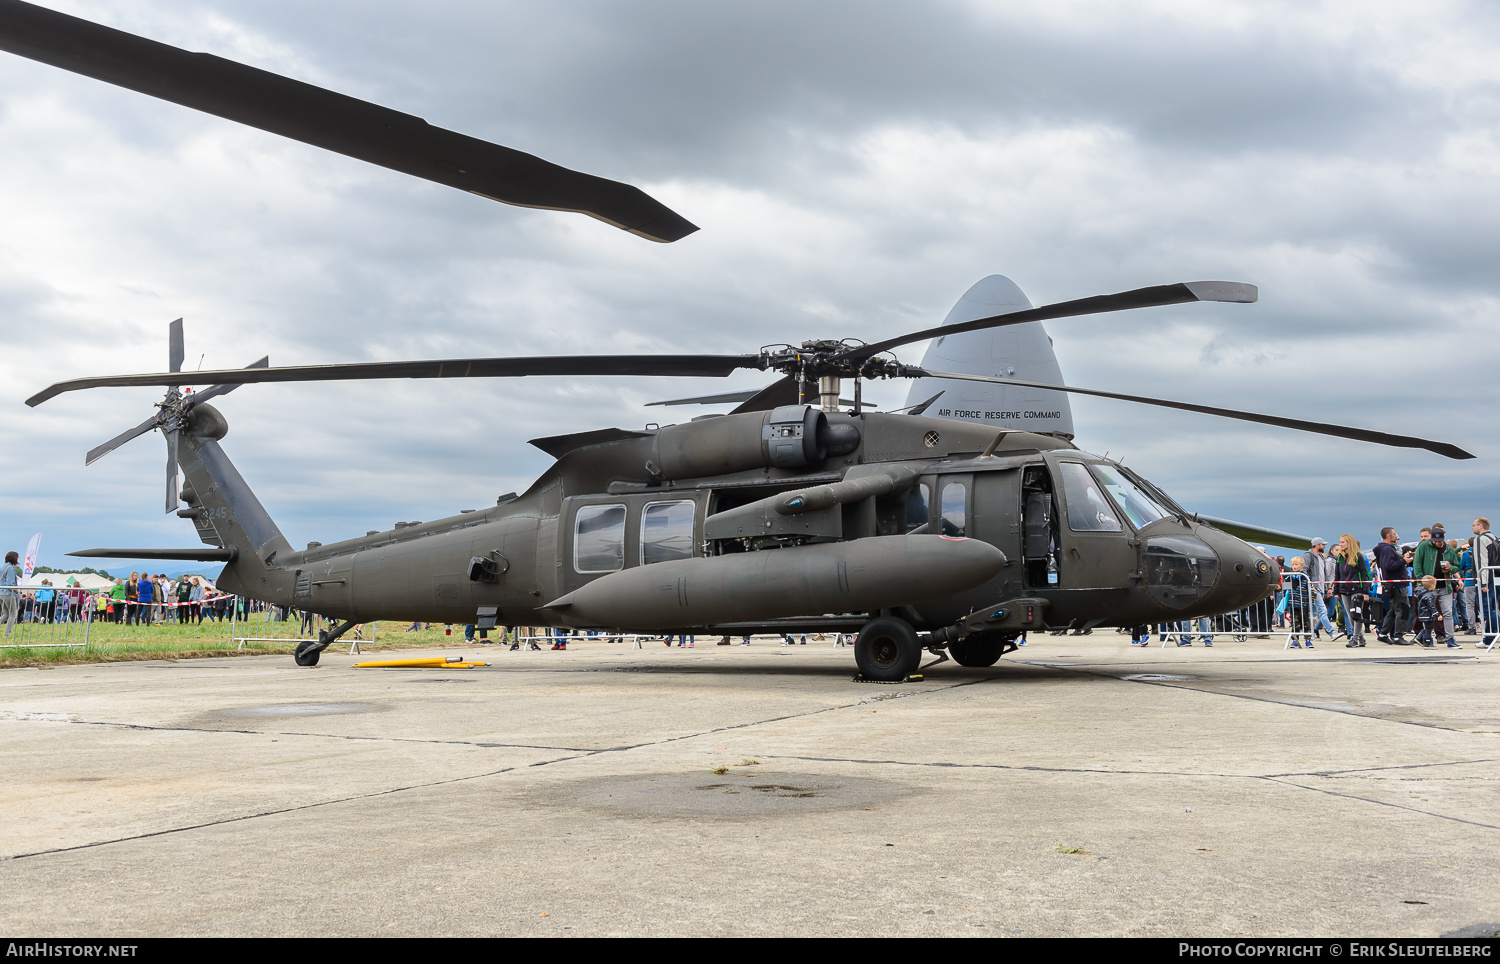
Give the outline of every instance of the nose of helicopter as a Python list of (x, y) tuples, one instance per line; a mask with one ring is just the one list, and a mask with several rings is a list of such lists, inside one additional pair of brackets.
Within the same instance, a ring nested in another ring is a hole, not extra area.
[(1216, 529), (1204, 526), (1196, 526), (1194, 535), (1213, 549), (1219, 560), (1218, 577), (1204, 601), (1217, 611), (1228, 612), (1243, 609), (1265, 598), (1275, 590), (1281, 572), (1275, 562), (1249, 544)]

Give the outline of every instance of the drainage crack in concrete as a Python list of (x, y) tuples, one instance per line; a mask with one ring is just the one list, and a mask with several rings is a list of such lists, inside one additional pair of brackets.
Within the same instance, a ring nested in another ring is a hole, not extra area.
[(1309, 791), (1401, 810), (1417, 814), (1488, 829), (1500, 830), (1500, 826), (1426, 810), (1338, 791), (1303, 784), (1292, 781), (1270, 777), (1260, 777), (1262, 780)]
[(906, 697), (916, 697), (986, 682), (990, 678), (980, 678), (928, 689), (870, 697), (853, 703), (835, 705), (805, 712), (723, 726), (653, 741), (582, 752), (578, 756), (534, 763), (529, 766), (541, 766), (570, 759), (578, 759), (602, 753), (623, 752), (667, 744), (771, 723), (804, 718), (830, 712), (864, 706), (871, 702)]
[(774, 754), (756, 754), (767, 759), (785, 759), (812, 762), (825, 762), (918, 767), (966, 769), (985, 769), (1029, 772), (1116, 775), (1173, 776), (1227, 778), (1260, 780), (1268, 778), (1255, 774), (1238, 774), (1207, 771), (1139, 770), (1069, 767), (975, 763), (959, 763), (939, 761), (908, 761), (887, 759), (835, 758)]
[(484, 742), (460, 740), (419, 739), (388, 736), (368, 736), (289, 731), (256, 730), (225, 728), (147, 725), (107, 721), (81, 720), (47, 720), (41, 722), (54, 722), (156, 732), (172, 732), (251, 735), (279, 737), (304, 737), (353, 741), (407, 743), (411, 744), (472, 746), (484, 748), (505, 748), (536, 749), (556, 751), (587, 751), (592, 748)]
[(845, 758), (829, 758), (791, 755), (759, 754), (766, 759), (787, 759), (811, 762), (825, 762), (918, 767), (992, 769), (999, 770), (1053, 773), (1146, 776), (1202, 777), (1220, 779), (1239, 779), (1272, 783), (1411, 812), (1488, 829), (1500, 830), (1499, 826), (1328, 789), (1310, 786), (1275, 776), (1252, 774), (1236, 774), (1208, 772), (1119, 770), (990, 764), (979, 764)]
[(153, 838), (267, 817), (313, 809), (326, 806), (374, 798), (412, 790), (446, 785), (506, 773), (516, 767), (506, 767), (497, 770), (429, 782), (379, 790), (290, 807), (224, 818), (192, 825), (171, 828), (65, 847), (55, 848), (0, 857), (0, 862), (23, 859), (90, 849), (109, 845)]
[[(1287, 699), (1280, 699), (1227, 692), (1160, 680), (1128, 680), (1139, 685), (1148, 685), (1210, 695), (1341, 714), (1361, 719), (1440, 730), (1454, 733), (1469, 734), (1475, 731), (1433, 723), (1410, 720), (1401, 720), (1367, 714), (1354, 713), (1337, 707), (1312, 705)], [(1026, 665), (1037, 665), (1052, 669), (1068, 671), (1108, 679), (1122, 679), (1114, 673), (1083, 667), (1029, 661)]]
[[(341, 798), (210, 821), (202, 823), (76, 845), (0, 857), (0, 862), (45, 856), (152, 838), (355, 801), (369, 799), (403, 792), (470, 781), (530, 768), (582, 759), (601, 754), (651, 747), (768, 723), (800, 718), (861, 706), (862, 702), (838, 705), (802, 713), (731, 725), (639, 744), (584, 751), (568, 756), (528, 764), (523, 767), (506, 767), (487, 772), (374, 791)], [(263, 731), (227, 730), (201, 730), (179, 727), (156, 727), (95, 721), (69, 721), (94, 725), (147, 730), (182, 730), (192, 732), (226, 732), (271, 735)], [(910, 693), (903, 695), (917, 696), (976, 684), (987, 679), (978, 679)], [(381, 739), (351, 737), (347, 739)]]
[(1315, 776), (1328, 777), (1385, 771), (1445, 767), (1482, 763), (1500, 762), (1498, 758), (1484, 758), (1473, 760), (1463, 760), (1428, 763), (1398, 765), (1315, 771), (1296, 771), (1267, 775), (1267, 779), (1306, 776)]

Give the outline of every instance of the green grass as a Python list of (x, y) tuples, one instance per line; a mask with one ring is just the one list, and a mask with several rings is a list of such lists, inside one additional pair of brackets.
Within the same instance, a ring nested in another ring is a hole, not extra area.
[[(297, 640), (269, 642), (245, 642), (241, 650), (231, 641), (228, 622), (144, 626), (97, 622), (90, 627), (88, 647), (34, 646), (6, 646), (0, 649), (0, 668), (97, 662), (277, 654), (291, 654)], [(366, 624), (360, 650), (375, 652), (393, 649), (464, 646), (463, 626), (455, 626), (450, 637), (440, 625), (414, 632), (403, 632), (405, 624), (388, 623)], [(297, 622), (264, 624), (262, 615), (257, 613), (249, 624), (238, 624), (238, 636), (295, 636)], [(32, 638), (39, 642), (60, 641), (59, 627), (49, 627), (48, 635), (42, 638), (33, 625)], [(347, 648), (351, 638), (347, 635), (334, 643), (332, 649)], [(82, 628), (74, 626), (70, 640), (82, 640)], [(369, 642), (372, 624), (375, 628), (375, 642)]]

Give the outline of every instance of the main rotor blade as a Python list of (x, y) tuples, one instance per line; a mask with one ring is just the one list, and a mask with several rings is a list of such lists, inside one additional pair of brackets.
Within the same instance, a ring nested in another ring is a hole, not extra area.
[(165, 431), (168, 452), (166, 470), (166, 504), (165, 513), (170, 514), (176, 510), (179, 503), (179, 491), (177, 485), (178, 471), (178, 433), (174, 431)]
[[(209, 399), (227, 394), (237, 388), (240, 384), (216, 384), (200, 392), (196, 392), (184, 399), (184, 408), (190, 408)], [(260, 368), (267, 368), (269, 364), (268, 356), (263, 356), (262, 358), (245, 367), (249, 369)]]
[(908, 368), (907, 373), (913, 377), (936, 377), (1035, 388), (1136, 402), (1149, 405), (1218, 416), (1396, 447), (1424, 449), (1455, 460), (1473, 459), (1474, 455), (1452, 444), (1369, 430), (1283, 417), (1260, 414), (1133, 395), (1011, 379)]
[(176, 373), (181, 371), (185, 353), (183, 330), (183, 319), (179, 318), (170, 323), (169, 330), (169, 371)]
[(133, 439), (149, 432), (156, 427), (158, 416), (153, 415), (142, 423), (91, 449), (86, 455), (85, 466), (90, 465), (97, 460), (125, 443)]
[[(300, 382), (369, 379), (619, 375), (634, 376), (668, 376), (723, 377), (741, 368), (761, 369), (763, 363), (760, 355), (588, 355), (406, 361), (206, 371), (194, 373), (195, 379), (225, 385), (271, 382)], [(160, 386), (176, 384), (183, 376), (173, 373), (84, 378), (57, 383), (26, 400), (31, 408), (63, 392), (106, 386)]]
[(1181, 283), (1148, 287), (1114, 294), (1096, 296), (949, 325), (938, 326), (853, 349), (841, 357), (861, 360), (906, 344), (940, 336), (1051, 319), (1200, 301), (1240, 303), (1254, 303), (1259, 298), (1256, 285), (1242, 283), (1209, 281)]
[(697, 227), (634, 186), (566, 169), (526, 153), (429, 125), (423, 119), (212, 55), (191, 52), (16, 0), (0, 0), (0, 48), (15, 54), (378, 165), (509, 204), (584, 213), (651, 240), (670, 243), (696, 231)]
[[(658, 401), (646, 403), (647, 407), (656, 406), (677, 406), (695, 404), (711, 404), (742, 403), (753, 399), (760, 392), (753, 390), (744, 391), (677, 399)], [(844, 405), (854, 405), (853, 400), (841, 398), (839, 402)]]
[(1195, 514), (1194, 519), (1249, 543), (1261, 542), (1284, 548), (1298, 548), (1309, 545), (1311, 541), (1309, 537), (1200, 514)]

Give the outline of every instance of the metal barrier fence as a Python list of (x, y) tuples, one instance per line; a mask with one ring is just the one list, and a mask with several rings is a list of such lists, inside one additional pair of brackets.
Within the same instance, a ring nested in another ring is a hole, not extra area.
[[(337, 620), (306, 611), (236, 596), (227, 596), (226, 615), (230, 642), (236, 650), (242, 650), (246, 643), (261, 642), (293, 644), (316, 641), (320, 630), (332, 631), (338, 624)], [(349, 655), (359, 655), (361, 642), (374, 643), (378, 624), (372, 622), (355, 626), (342, 637), (350, 642)]]
[[(1176, 638), (1177, 645), (1188, 645), (1194, 637), (1211, 640), (1219, 636), (1228, 636), (1236, 642), (1246, 642), (1250, 637), (1263, 638), (1285, 637), (1283, 649), (1290, 648), (1296, 636), (1312, 637), (1314, 608), (1320, 601), (1312, 591), (1312, 584), (1304, 574), (1287, 570), (1282, 573), (1283, 584), (1275, 595), (1248, 608), (1227, 614), (1154, 624), (1151, 628), (1158, 633), (1163, 649)], [(1278, 605), (1288, 590), (1288, 582), (1296, 585), (1299, 581), (1309, 598), (1309, 628), (1304, 632), (1282, 627), (1282, 618), (1288, 614)], [(1208, 629), (1203, 628), (1203, 620), (1208, 620)]]
[[(1489, 654), (1500, 640), (1500, 602), (1496, 602), (1496, 588), (1500, 583), (1500, 566), (1478, 567), (1475, 587), (1463, 587), (1461, 577), (1456, 574), (1452, 577), (1457, 584), (1453, 592), (1453, 617), (1455, 624), (1467, 623), (1482, 638), (1489, 635), (1490, 643), (1481, 645)], [(1370, 608), (1378, 599), (1381, 607), (1381, 618), (1366, 618), (1367, 612), (1350, 613), (1345, 616), (1347, 621), (1374, 626), (1377, 633), (1390, 610), (1392, 594), (1397, 590), (1406, 595), (1406, 617), (1399, 626), (1393, 624), (1392, 633), (1404, 636), (1412, 632), (1421, 621), (1416, 618), (1414, 589), (1421, 583), (1418, 578), (1397, 580), (1373, 580), (1377, 591), (1366, 595), (1363, 605)], [(1326, 596), (1327, 590), (1335, 581), (1317, 581), (1308, 584), (1324, 594), (1323, 600), (1336, 599), (1339, 610), (1343, 610), (1343, 601), (1340, 595)], [(1472, 602), (1468, 597), (1468, 589), (1475, 590)], [(1337, 630), (1347, 632), (1347, 626), (1336, 626)], [(1303, 574), (1285, 572), (1284, 577)], [(1447, 634), (1451, 636), (1455, 627), (1448, 628)], [(1335, 617), (1329, 613), (1330, 622)]]
[[(1475, 609), (1473, 615), (1474, 623), (1481, 628), (1481, 642), (1487, 634), (1490, 638), (1489, 644), (1484, 647), (1487, 654), (1492, 652), (1500, 637), (1500, 600), (1496, 598), (1497, 585), (1500, 585), (1500, 566), (1476, 566)], [(1476, 555), (1480, 544), (1476, 541)]]
[(8, 604), (0, 604), (0, 633), (0, 648), (34, 648), (87, 647), (90, 627), (94, 617), (93, 598), (86, 594), (76, 593), (66, 589), (54, 590), (50, 598), (38, 598), (40, 594), (37, 590), (17, 589), (14, 598), (16, 611), (14, 624), (9, 624)]

